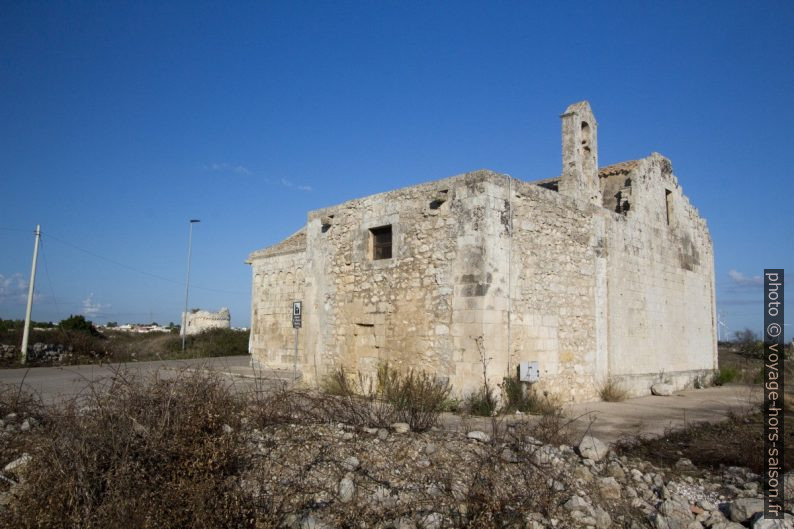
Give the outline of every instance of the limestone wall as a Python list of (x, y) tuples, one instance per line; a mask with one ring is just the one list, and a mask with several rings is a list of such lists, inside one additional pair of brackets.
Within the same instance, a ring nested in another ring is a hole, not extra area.
[[(289, 238), (283, 243), (266, 251), (254, 253), (251, 257), (252, 273), (252, 318), (249, 351), (258, 366), (279, 369), (292, 368), (295, 356), (295, 332), (292, 326), (292, 302), (304, 298), (305, 276), (305, 231), (302, 230)], [(303, 338), (299, 335), (298, 354), (300, 363), (305, 364)]]
[(536, 388), (576, 400), (590, 399), (595, 397), (594, 369), (599, 344), (597, 340), (597, 316), (596, 277), (601, 259), (600, 240), (597, 236), (597, 208), (590, 204), (535, 185), (515, 181), (512, 197), (514, 235), (512, 249), (513, 286), (512, 291), (510, 340), (511, 366), (517, 366), (519, 361), (539, 361), (540, 378)]
[[(348, 202), (338, 206), (310, 213), (307, 228), (307, 272), (306, 295), (307, 349), (316, 355), (309, 360), (310, 376), (317, 379), (336, 365), (373, 375), (379, 362), (388, 362), (395, 367), (428, 369), (449, 377), (458, 388), (473, 388), (482, 382), (482, 368), (477, 339), (485, 335), (485, 348), (494, 347), (497, 336), (488, 329), (496, 324), (497, 312), (482, 318), (481, 311), (499, 310), (501, 291), (491, 288), (500, 273), (499, 247), (487, 235), (502, 220), (493, 210), (492, 181), (505, 178), (490, 172), (480, 171)], [(370, 229), (387, 225), (392, 226), (393, 254), (392, 259), (372, 260), (368, 243)]]
[(656, 154), (637, 162), (625, 175), (631, 186), (631, 204), (626, 215), (613, 214), (608, 226), (608, 307), (609, 373), (626, 379), (627, 386), (635, 393), (647, 393), (647, 388), (652, 382), (667, 379), (679, 388), (691, 384), (695, 376), (707, 375), (709, 370), (717, 368), (713, 254), (712, 243), (705, 222), (683, 194), (669, 161), (660, 155)]

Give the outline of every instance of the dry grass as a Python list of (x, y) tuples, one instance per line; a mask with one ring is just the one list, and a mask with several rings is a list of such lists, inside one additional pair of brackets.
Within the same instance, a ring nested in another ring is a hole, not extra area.
[(16, 492), (16, 500), (11, 503), (0, 524), (5, 527), (71, 527), (94, 528), (121, 527), (252, 527), (253, 502), (237, 487), (235, 477), (241, 472), (245, 446), (239, 436), (241, 401), (218, 378), (199, 374), (183, 375), (171, 380), (142, 381), (129, 379), (120, 374), (110, 388), (84, 396), (82, 409), (77, 407), (77, 401), (58, 409), (50, 409), (43, 426), (27, 439), (28, 451), (33, 457)]
[[(738, 466), (750, 468), (753, 472), (762, 473), (764, 466), (764, 457), (762, 415), (757, 412), (749, 414), (731, 414), (726, 421), (715, 423), (692, 424), (680, 429), (667, 430), (664, 435), (658, 438), (644, 437), (635, 437), (622, 440), (617, 446), (620, 453), (627, 456), (641, 458), (662, 466), (671, 466), (682, 457), (690, 459), (697, 467), (716, 470), (724, 466)], [(794, 415), (788, 413), (784, 416), (786, 433), (784, 459), (786, 472), (794, 467)]]
[[(439, 415), (448, 404), (451, 391), (449, 383), (422, 371), (410, 370), (406, 373), (393, 370), (385, 363), (378, 368), (374, 381), (358, 373), (350, 373), (341, 368), (334, 370), (323, 380), (323, 396), (317, 395), (311, 396), (301, 393), (301, 401), (311, 400), (315, 409), (321, 410), (325, 414), (346, 416), (348, 423), (363, 426), (384, 427), (396, 422), (406, 422), (413, 431), (425, 431), (438, 424)], [(338, 397), (331, 400), (327, 397)]]
[(377, 374), (378, 386), (378, 395), (385, 401), (391, 405), (394, 410), (397, 422), (407, 422), (413, 431), (425, 431), (437, 424), (439, 415), (447, 401), (452, 389), (448, 381), (438, 379), (434, 376), (422, 371), (410, 370), (406, 373), (400, 373), (389, 368), (388, 364), (383, 364), (379, 369)]
[(610, 376), (605, 379), (598, 387), (598, 392), (601, 400), (608, 402), (617, 402), (624, 401), (628, 396), (628, 392), (621, 382), (615, 378)]
[[(120, 370), (108, 386), (95, 386), (79, 400), (61, 407), (42, 407), (34, 398), (14, 390), (0, 391), (0, 411), (38, 417), (40, 426), (21, 435), (18, 445), (6, 445), (2, 456), (11, 460), (23, 446), (33, 455), (6, 511), (0, 517), (0, 527), (259, 528), (311, 526), (309, 514), (333, 527), (391, 527), (401, 520), (419, 527), (432, 519), (447, 527), (493, 528), (526, 526), (528, 512), (559, 519), (567, 527), (566, 512), (561, 506), (575, 485), (563, 467), (541, 466), (534, 460), (528, 437), (556, 446), (575, 443), (570, 423), (558, 410), (536, 420), (495, 426), (491, 443), (472, 442), (460, 433), (431, 429), (423, 433), (389, 434), (364, 428), (387, 428), (398, 417), (416, 418), (419, 430), (448, 397), (447, 385), (419, 373), (382, 373), (379, 398), (351, 395), (338, 396), (280, 387), (239, 392), (215, 375), (185, 372), (168, 379), (135, 379)], [(339, 482), (346, 477), (355, 481), (355, 496), (347, 503), (339, 499)], [(351, 455), (361, 460), (359, 465), (348, 464)], [(553, 481), (563, 485), (559, 491), (548, 484)]]

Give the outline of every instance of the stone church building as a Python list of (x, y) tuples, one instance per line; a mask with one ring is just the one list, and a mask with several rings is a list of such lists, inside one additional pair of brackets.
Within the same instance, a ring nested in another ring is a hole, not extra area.
[[(528, 183), (485, 169), (350, 201), (308, 213), (307, 224), (286, 240), (249, 255), (253, 281), (250, 353), (255, 366), (292, 370), (294, 361), (304, 380), (313, 385), (339, 366), (371, 376), (382, 361), (395, 368), (420, 368), (448, 378), (459, 395), (480, 388), (484, 376), (494, 385), (532, 363), (536, 388), (576, 401), (598, 399), (598, 386), (609, 378), (619, 380), (633, 395), (648, 394), (653, 383), (665, 381), (680, 389), (712, 374), (717, 365), (713, 247), (706, 223), (684, 195), (668, 159), (658, 154), (605, 167), (598, 167), (596, 121), (587, 101), (570, 105), (562, 116), (562, 173), (559, 177)], [(302, 301), (303, 312), (296, 359), (291, 315), (293, 301)]]

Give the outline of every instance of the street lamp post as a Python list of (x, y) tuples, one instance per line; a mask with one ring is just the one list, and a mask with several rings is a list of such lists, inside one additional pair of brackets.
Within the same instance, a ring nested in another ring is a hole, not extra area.
[(187, 330), (186, 328), (187, 322), (189, 292), (189, 284), (191, 263), (192, 241), (193, 224), (200, 222), (200, 219), (191, 219), (189, 222), (189, 234), (188, 257), (185, 298), (185, 306), (183, 315), (181, 332), (182, 336), (182, 353), (184, 354), (186, 347), (186, 338)]

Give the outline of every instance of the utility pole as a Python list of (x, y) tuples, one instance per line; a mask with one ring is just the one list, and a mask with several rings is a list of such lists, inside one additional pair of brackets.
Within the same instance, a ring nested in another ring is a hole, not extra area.
[(186, 348), (186, 342), (188, 310), (189, 289), (190, 267), (191, 263), (192, 241), (193, 224), (201, 221), (197, 219), (191, 219), (189, 223), (190, 228), (189, 233), (188, 260), (186, 282), (185, 303), (185, 307), (182, 320), (182, 326), (181, 330), (182, 336), (182, 353), (184, 353)]
[(40, 229), (40, 225), (36, 225), (35, 238), (32, 266), (30, 278), (25, 320), (21, 350), (21, 363), (25, 364), (26, 361), (31, 318), (33, 297), (37, 262), (38, 251), (41, 233)]

